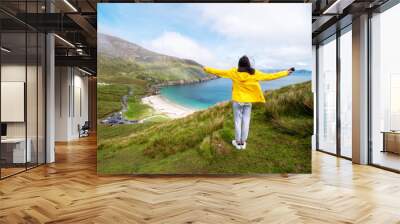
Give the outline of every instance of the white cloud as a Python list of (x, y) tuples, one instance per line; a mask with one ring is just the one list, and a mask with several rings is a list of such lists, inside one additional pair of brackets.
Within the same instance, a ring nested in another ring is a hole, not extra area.
[[(192, 59), (204, 65), (213, 66), (221, 68), (229, 68), (236, 65), (239, 58), (245, 54), (252, 58), (257, 69), (273, 68), (286, 68), (294, 66), (299, 69), (305, 68), (310, 69), (311, 65), (311, 8), (309, 4), (254, 4), (193, 4), (188, 6), (190, 10), (181, 10), (185, 18), (193, 24), (196, 29), (204, 29), (206, 37), (196, 36), (196, 40), (189, 35), (170, 28), (157, 37), (151, 40), (135, 41), (140, 45), (153, 51), (182, 58)], [(136, 33), (130, 33), (126, 36), (134, 37)]]
[(198, 43), (192, 39), (179, 33), (175, 32), (164, 32), (163, 34), (155, 39), (151, 40), (150, 42), (146, 43), (146, 47), (156, 52), (177, 57), (182, 58), (191, 59), (196, 61), (202, 64), (207, 65), (211, 63), (215, 63), (215, 57), (206, 47), (202, 46)]
[(309, 4), (203, 4), (195, 8), (199, 10), (200, 16), (207, 25), (216, 32), (224, 35), (233, 38), (257, 41), (263, 40), (267, 40), (273, 43), (279, 43), (294, 44), (303, 43), (310, 40), (305, 38), (311, 36), (311, 21), (311, 9)]
[(198, 13), (200, 24), (209, 28), (227, 40), (222, 44), (227, 52), (231, 52), (238, 55), (246, 54), (253, 57), (257, 67), (265, 68), (272, 67), (291, 66), (310, 67), (311, 61), (311, 9), (310, 4), (255, 4), (201, 4), (193, 5), (191, 9)]

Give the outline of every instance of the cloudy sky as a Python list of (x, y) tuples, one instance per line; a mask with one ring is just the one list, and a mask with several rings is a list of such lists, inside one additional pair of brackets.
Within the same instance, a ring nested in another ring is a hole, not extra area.
[(299, 69), (311, 69), (311, 4), (184, 4), (135, 4), (123, 3), (117, 4), (103, 3), (98, 5), (98, 28), (99, 32), (113, 35), (140, 45), (153, 51), (182, 58), (192, 59), (204, 65), (225, 68), (237, 66), (238, 59), (243, 55), (249, 56), (257, 69), (273, 69), (295, 67)]

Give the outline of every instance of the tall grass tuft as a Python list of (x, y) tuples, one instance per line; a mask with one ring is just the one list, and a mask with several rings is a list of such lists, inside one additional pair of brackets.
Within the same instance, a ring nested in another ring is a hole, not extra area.
[(265, 110), (266, 120), (271, 122), (274, 126), (274, 127), (283, 132), (288, 134), (305, 136), (312, 135), (313, 127), (313, 119), (309, 119), (313, 117), (313, 95), (311, 89), (311, 81), (303, 83), (292, 85), (276, 90), (266, 92), (265, 96), (267, 101), (265, 105)]

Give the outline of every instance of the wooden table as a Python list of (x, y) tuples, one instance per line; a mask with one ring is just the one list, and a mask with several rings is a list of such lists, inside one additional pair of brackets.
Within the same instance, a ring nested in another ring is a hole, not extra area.
[(400, 131), (384, 131), (380, 133), (383, 133), (383, 148), (382, 152), (390, 152), (398, 154), (400, 154)]

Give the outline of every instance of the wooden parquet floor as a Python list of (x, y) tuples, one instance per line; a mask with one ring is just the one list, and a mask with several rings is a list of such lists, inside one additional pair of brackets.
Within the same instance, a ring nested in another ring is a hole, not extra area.
[(244, 177), (135, 177), (125, 176), (99, 177), (96, 173), (96, 147), (95, 138), (91, 137), (80, 141), (57, 145), (57, 163), (40, 167), (7, 179), (0, 181), (0, 223), (173, 223), (324, 223), (400, 223), (400, 175), (368, 166), (351, 165), (351, 162), (318, 152), (313, 152), (313, 175), (291, 175), (287, 176), (275, 175)]

